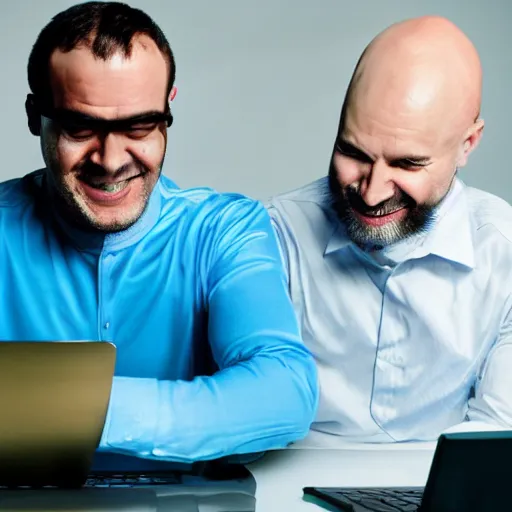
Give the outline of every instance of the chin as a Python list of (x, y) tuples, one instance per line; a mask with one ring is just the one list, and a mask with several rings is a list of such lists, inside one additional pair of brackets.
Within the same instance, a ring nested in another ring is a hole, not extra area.
[(144, 212), (146, 204), (138, 202), (139, 203), (127, 206), (120, 206), (115, 208), (109, 207), (98, 207), (97, 205), (91, 206), (78, 200), (75, 204), (73, 217), (79, 222), (77, 223), (86, 229), (96, 231), (107, 233), (116, 233), (128, 229), (137, 222)]
[(108, 233), (120, 232), (130, 227), (137, 222), (145, 210), (149, 199), (145, 194), (132, 190), (119, 204), (111, 205), (103, 205), (92, 202), (86, 198), (81, 197), (77, 203), (82, 203), (79, 207), (84, 222), (88, 224), (91, 228)]
[(89, 222), (94, 228), (107, 233), (113, 233), (122, 231), (128, 229), (136, 223), (142, 215), (144, 208), (139, 206), (135, 212), (133, 209), (128, 211), (122, 210), (114, 213), (110, 212), (104, 215), (91, 216), (88, 220)]

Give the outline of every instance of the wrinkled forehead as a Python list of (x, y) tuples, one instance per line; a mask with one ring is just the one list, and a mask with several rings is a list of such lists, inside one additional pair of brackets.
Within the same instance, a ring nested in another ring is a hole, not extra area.
[(148, 38), (143, 41), (135, 41), (130, 56), (125, 56), (120, 50), (105, 60), (95, 57), (88, 47), (80, 46), (68, 52), (57, 50), (52, 54), (50, 61), (50, 77), (54, 103), (55, 107), (77, 110), (105, 117), (123, 117), (146, 111), (164, 109), (167, 100), (168, 78), (168, 65), (165, 58), (154, 42)]

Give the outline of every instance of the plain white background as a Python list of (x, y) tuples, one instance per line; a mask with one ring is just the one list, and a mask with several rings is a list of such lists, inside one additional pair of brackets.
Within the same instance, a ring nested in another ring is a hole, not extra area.
[[(486, 123), (484, 139), (461, 176), (469, 184), (493, 192), (512, 202), (512, 179), (509, 167), (511, 102), (512, 78), (512, 2), (508, 0), (357, 0), (257, 0), (131, 0), (130, 5), (142, 8), (155, 19), (167, 35), (176, 56), (178, 94), (173, 107), (175, 122), (169, 134), (169, 145), (164, 172), (183, 187), (206, 185), (222, 191), (238, 191), (260, 199), (300, 186), (326, 174), (345, 90), (356, 62), (365, 45), (380, 31), (393, 22), (422, 14), (442, 14), (458, 24), (471, 38), (480, 52), (485, 75), (482, 113)], [(26, 64), (31, 47), (40, 31), (53, 15), (76, 2), (69, 0), (18, 0), (3, 4), (0, 19), (0, 53), (3, 70), (0, 85), (2, 104), (0, 128), (0, 180), (18, 177), (42, 166), (38, 139), (29, 134), (24, 113), (24, 100), (27, 93)]]

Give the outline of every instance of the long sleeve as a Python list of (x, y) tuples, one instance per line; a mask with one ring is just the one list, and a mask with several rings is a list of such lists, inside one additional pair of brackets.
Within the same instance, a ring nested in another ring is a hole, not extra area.
[(187, 462), (280, 448), (305, 436), (314, 418), (318, 401), (317, 376), (313, 358), (301, 342), (280, 259), (279, 251), (268, 215), (260, 204), (249, 200), (239, 200), (230, 204), (216, 215), (203, 250), (207, 254), (201, 261), (208, 315), (208, 337), (219, 371), (212, 376), (199, 376), (190, 381), (169, 381), (115, 377), (107, 420), (100, 446), (100, 450), (109, 450), (149, 458), (158, 458)]
[(446, 433), (457, 432), (503, 430), (512, 430), (512, 310), (507, 316), (500, 331), (499, 337), (488, 355), (475, 387), (475, 395), (470, 399), (467, 412), (466, 421), (449, 428)]

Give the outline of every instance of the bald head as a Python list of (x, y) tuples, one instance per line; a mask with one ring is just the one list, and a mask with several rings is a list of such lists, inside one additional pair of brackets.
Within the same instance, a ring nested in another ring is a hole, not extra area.
[(480, 60), (476, 49), (464, 33), (448, 19), (435, 16), (424, 16), (395, 24), (385, 30), (372, 40), (362, 55), (352, 79), (347, 100), (347, 108), (356, 103), (362, 110), (386, 111), (407, 115), (420, 114), (444, 127), (444, 131), (456, 134), (467, 129), (479, 116), (481, 99), (482, 75)]
[(378, 246), (390, 244), (427, 228), (437, 206), (450, 190), (457, 170), (465, 164), (469, 155), (479, 142), (484, 122), (479, 119), (482, 82), (482, 72), (478, 54), (470, 40), (452, 22), (440, 17), (428, 16), (408, 20), (393, 25), (374, 38), (361, 56), (351, 81), (345, 102), (330, 171), (330, 182), (337, 209), (353, 240), (362, 245)]

